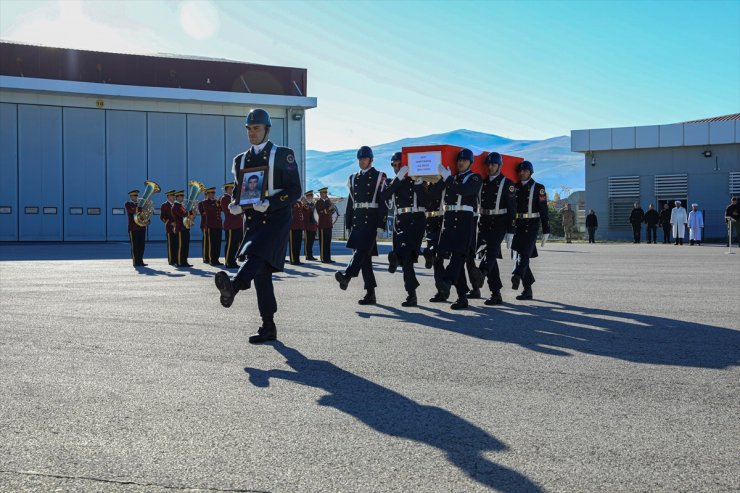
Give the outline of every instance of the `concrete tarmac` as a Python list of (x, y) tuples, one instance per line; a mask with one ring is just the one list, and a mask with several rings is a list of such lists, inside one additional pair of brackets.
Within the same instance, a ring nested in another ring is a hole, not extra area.
[[(192, 270), (167, 266), (163, 244), (146, 244), (145, 269), (132, 267), (127, 243), (95, 244), (0, 244), (0, 491), (108, 491), (115, 492), (216, 491), (326, 492), (725, 491), (740, 491), (740, 305), (738, 299), (740, 256), (718, 246), (549, 243), (533, 261), (535, 301), (518, 302), (504, 275), (504, 306), (488, 307), (476, 299), (461, 313), (427, 301), (434, 293), (432, 274), (417, 263), (420, 307), (405, 309), (401, 273), (388, 274), (386, 257), (377, 257), (378, 306), (358, 306), (363, 291), (360, 278), (341, 292), (332, 275), (348, 261), (347, 251), (335, 243), (335, 266), (310, 262), (276, 275), (278, 343), (250, 347), (246, 339), (260, 324), (254, 291), (240, 292), (231, 308), (221, 308), (212, 276), (219, 270), (191, 257)], [(511, 259), (501, 261), (503, 272), (511, 272)]]

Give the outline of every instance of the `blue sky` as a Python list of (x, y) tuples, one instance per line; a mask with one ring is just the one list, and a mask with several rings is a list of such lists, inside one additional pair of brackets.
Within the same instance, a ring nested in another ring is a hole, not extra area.
[(318, 107), (307, 114), (307, 148), (321, 150), (344, 149), (464, 128), (520, 139), (538, 139), (567, 134), (572, 129), (669, 123), (740, 112), (740, 1), (577, 2), (325, 1), (225, 1), (106, 1), (102, 2), (5, 0), (0, 3), (0, 37), (6, 40), (88, 49), (134, 53), (171, 53), (233, 59), (257, 63), (308, 68), (308, 95), (318, 97)]

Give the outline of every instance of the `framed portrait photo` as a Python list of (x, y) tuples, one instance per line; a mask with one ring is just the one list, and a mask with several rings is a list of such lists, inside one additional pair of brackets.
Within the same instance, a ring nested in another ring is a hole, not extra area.
[(267, 178), (266, 174), (268, 167), (264, 166), (262, 167), (250, 168), (244, 169), (239, 171), (238, 185), (238, 197), (237, 202), (241, 207), (250, 208), (262, 201), (265, 196), (265, 191), (267, 187)]

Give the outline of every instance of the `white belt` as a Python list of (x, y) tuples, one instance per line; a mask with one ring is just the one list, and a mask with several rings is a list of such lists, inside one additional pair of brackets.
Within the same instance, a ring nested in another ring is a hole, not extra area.
[(516, 219), (528, 219), (539, 218), (541, 214), (537, 213), (529, 213), (531, 214), (523, 213), (517, 213), (516, 215)]
[(470, 212), (474, 212), (474, 208), (472, 206), (462, 205), (445, 205), (444, 207), (444, 211), (447, 212), (465, 211)]
[(426, 217), (439, 217), (442, 215), (440, 211), (429, 211), (431, 212), (426, 212)]
[(357, 203), (352, 206), (356, 209), (373, 209), (378, 208), (378, 204), (370, 202), (366, 202), (362, 203)]
[(503, 215), (507, 213), (507, 208), (502, 208), (504, 209), (481, 209), (480, 212), (481, 215)]
[(421, 212), (425, 212), (427, 210), (423, 207), (405, 207), (407, 208), (403, 208), (397, 209), (396, 213), (400, 215), (400, 214), (411, 213)]

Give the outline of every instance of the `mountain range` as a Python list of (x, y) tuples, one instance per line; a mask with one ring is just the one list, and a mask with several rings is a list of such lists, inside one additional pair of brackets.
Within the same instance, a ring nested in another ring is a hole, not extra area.
[[(562, 136), (541, 140), (514, 140), (492, 134), (462, 129), (444, 133), (404, 139), (380, 145), (373, 146), (374, 157), (374, 167), (391, 175), (390, 157), (405, 146), (444, 144), (470, 148), (476, 154), (485, 151), (494, 151), (504, 154), (518, 156), (532, 162), (535, 170), (534, 178), (552, 192), (558, 191), (562, 195), (565, 188), (573, 190), (581, 190), (585, 188), (584, 156), (570, 151), (570, 136)], [(315, 190), (327, 185), (331, 195), (346, 195), (346, 184), (349, 175), (357, 170), (356, 149), (348, 149), (327, 152), (312, 150), (306, 151), (306, 188)]]

